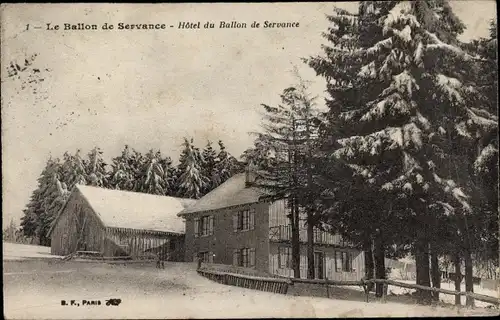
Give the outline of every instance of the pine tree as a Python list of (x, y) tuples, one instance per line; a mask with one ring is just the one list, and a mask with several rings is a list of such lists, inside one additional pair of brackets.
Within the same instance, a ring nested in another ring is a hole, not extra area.
[[(473, 260), (485, 262), (491, 259), (498, 265), (498, 239), (496, 235), (498, 230), (498, 180), (490, 177), (498, 177), (498, 138), (497, 134), (498, 124), (498, 99), (497, 95), (498, 87), (498, 70), (496, 28), (496, 22), (492, 21), (489, 37), (473, 41), (462, 46), (473, 55), (477, 64), (476, 72), (472, 73), (477, 84), (478, 97), (474, 102), (476, 107), (474, 111), (481, 114), (485, 119), (475, 119), (482, 124), (477, 126), (475, 134), (468, 134), (462, 135), (462, 139), (457, 139), (462, 150), (455, 150), (456, 156), (454, 163), (456, 169), (454, 173), (456, 179), (461, 184), (465, 185), (467, 194), (471, 196), (472, 212), (464, 215), (459, 223), (464, 239), (461, 239), (463, 244), (463, 255), (465, 266), (465, 282), (467, 291), (473, 291)], [(474, 305), (473, 298), (467, 297), (467, 305)]]
[(219, 180), (219, 184), (223, 183), (239, 170), (238, 162), (233, 156), (228, 153), (224, 144), (220, 139), (218, 142), (219, 148), (219, 152), (217, 156), (215, 166), (217, 174)]
[(150, 194), (163, 195), (167, 194), (168, 188), (166, 185), (166, 176), (162, 162), (162, 159), (160, 151), (155, 152), (151, 150), (144, 156), (143, 160), (141, 173), (142, 175), (139, 181), (139, 192), (142, 192)]
[(107, 177), (108, 175), (106, 168), (107, 166), (102, 157), (103, 153), (99, 147), (95, 147), (88, 153), (88, 160), (84, 161), (86, 171), (86, 175), (88, 178), (88, 184), (93, 186), (104, 187), (108, 187)]
[(180, 163), (178, 167), (178, 176), (176, 185), (178, 186), (178, 197), (198, 199), (202, 196), (202, 192), (206, 186), (208, 182), (202, 174), (202, 168), (200, 164), (201, 156), (200, 152), (193, 145), (193, 140), (189, 140), (185, 137), (183, 145), (184, 148), (181, 153), (180, 159)]
[(131, 160), (131, 152), (127, 144), (121, 154), (121, 155), (112, 159), (111, 169), (109, 173), (108, 181), (111, 188), (121, 190), (130, 191), (134, 190), (134, 173), (130, 165)]
[(172, 163), (172, 162), (171, 158), (167, 156), (168, 157), (162, 158), (160, 160), (160, 164), (162, 168), (164, 173), (162, 185), (164, 186), (165, 194), (165, 195), (170, 196), (175, 196), (176, 192), (175, 185), (175, 176), (176, 170)]
[(61, 180), (64, 181), (70, 190), (77, 184), (87, 185), (89, 181), (89, 177), (88, 177), (85, 163), (80, 155), (81, 150), (79, 148), (73, 156), (67, 152), (64, 153), (63, 158), (62, 171), (61, 175)]
[[(260, 133), (255, 143), (256, 149), (246, 152), (247, 160), (255, 160), (261, 166), (260, 181), (257, 185), (267, 190), (271, 198), (278, 199), (287, 199), (287, 204), (290, 209), (289, 219), (292, 231), (292, 267), (294, 271), (294, 277), (300, 277), (299, 208), (311, 208), (312, 200), (310, 192), (312, 174), (310, 165), (313, 158), (310, 153), (312, 146), (308, 144), (311, 142), (312, 124), (312, 100), (307, 95), (304, 87), (291, 87), (284, 90), (281, 96), (282, 104), (273, 107), (263, 104), (265, 111), (262, 127), (264, 132)], [(314, 263), (312, 247), (314, 239), (309, 239), (309, 252), (308, 277), (314, 277)], [(308, 211), (308, 223), (311, 230), (314, 225)], [(313, 232), (309, 229), (311, 238)]]
[(46, 166), (38, 179), (38, 187), (33, 193), (30, 201), (27, 205), (27, 208), (23, 210), (24, 215), (22, 218), (21, 226), (23, 234), (28, 237), (37, 237), (40, 245), (50, 245), (50, 240), (47, 234), (51, 226), (53, 221), (69, 196), (69, 192), (67, 186), (59, 180), (63, 171), (63, 167), (59, 160), (50, 158), (47, 162)]
[(3, 229), (3, 241), (16, 242), (16, 236), (17, 226), (14, 221), (12, 218), (9, 224), (6, 228)]
[(126, 145), (121, 155), (112, 159), (111, 169), (109, 173), (108, 181), (111, 188), (128, 191), (140, 192), (140, 180), (142, 175), (143, 163), (143, 158), (142, 154)]
[(217, 155), (215, 151), (212, 147), (212, 142), (208, 141), (203, 151), (202, 156), (204, 160), (203, 171), (204, 176), (209, 182), (206, 187), (202, 194), (206, 194), (215, 188), (220, 185), (220, 178), (216, 170), (216, 159)]
[[(433, 238), (429, 223), (436, 220), (436, 214), (446, 215), (448, 206), (461, 211), (470, 211), (469, 199), (457, 182), (451, 179), (449, 161), (453, 148), (453, 142), (461, 135), (480, 134), (491, 117), (484, 109), (473, 107), (477, 95), (474, 85), (468, 75), (473, 71), (474, 59), (460, 48), (456, 36), (463, 31), (464, 25), (454, 16), (445, 0), (411, 2), (361, 2), (358, 16), (339, 11), (337, 17), (330, 18), (334, 25), (326, 36), (334, 46), (325, 48), (326, 57), (313, 57), (307, 61), (318, 74), (326, 78), (331, 99), (327, 101), (330, 111), (331, 130), (333, 138), (338, 143), (334, 155), (348, 162), (358, 175), (365, 176), (366, 184), (377, 193), (382, 216), (373, 224), (383, 221), (389, 223), (376, 228), (383, 234), (398, 232), (397, 226), (392, 224), (394, 214), (400, 214), (405, 204), (410, 210), (406, 210), (407, 221), (419, 226), (415, 233), (415, 245), (417, 261), (417, 284), (430, 286), (428, 256), (428, 239)], [(428, 298), (425, 293), (420, 293), (422, 302)], [(378, 277), (383, 275), (378, 269)]]
[(295, 131), (293, 150), (298, 165), (296, 171), (300, 189), (297, 192), (297, 204), (305, 213), (305, 223), (307, 227), (307, 244), (308, 278), (315, 279), (314, 252), (314, 229), (319, 223), (319, 215), (316, 208), (318, 196), (321, 191), (320, 187), (315, 183), (316, 169), (315, 162), (317, 162), (318, 140), (318, 133), (320, 121), (320, 115), (315, 103), (316, 97), (311, 97), (308, 91), (308, 84), (300, 76), (295, 67), (294, 72), (297, 79), (297, 86), (286, 89), (282, 97), (284, 103), (290, 107), (292, 117), (296, 126), (293, 130)]
[[(499, 259), (498, 255), (499, 249), (498, 222), (498, 151), (499, 147), (498, 142), (498, 136), (492, 131), (490, 136), (483, 140), (473, 164), (475, 176), (478, 186), (481, 190), (478, 201), (478, 211), (484, 213), (484, 220), (480, 222), (481, 227), (479, 229), (483, 237), (482, 250), (477, 254), (485, 261), (493, 261), (493, 265), (498, 267), (499, 263)], [(483, 102), (487, 107), (488, 111), (498, 117), (498, 62), (497, 23), (494, 19), (490, 24), (490, 33), (488, 38), (480, 40), (478, 46), (479, 56), (483, 59), (479, 74), (481, 77), (478, 81), (483, 94)], [(497, 177), (493, 180), (491, 177)]]
[(40, 189), (35, 189), (32, 193), (30, 200), (23, 211), (23, 216), (21, 217), (21, 221), (20, 225), (23, 235), (30, 238), (37, 238), (37, 227), (39, 222), (38, 218), (40, 215), (41, 208), (40, 207)]
[(240, 157), (242, 160), (245, 167), (251, 163), (259, 170), (265, 170), (270, 167), (270, 163), (271, 151), (269, 147), (265, 145), (265, 142), (261, 141), (261, 135), (257, 133), (257, 136), (254, 142), (254, 146), (246, 149)]

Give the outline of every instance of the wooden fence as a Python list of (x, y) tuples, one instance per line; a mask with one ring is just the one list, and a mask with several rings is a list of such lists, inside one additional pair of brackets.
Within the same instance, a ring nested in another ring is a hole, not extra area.
[(288, 279), (273, 278), (269, 278), (246, 275), (231, 273), (220, 272), (211, 270), (207, 270), (199, 269), (198, 272), (201, 275), (211, 280), (222, 284), (229, 285), (237, 286), (245, 288), (252, 289), (269, 292), (276, 293), (286, 294), (288, 289), (288, 285), (292, 282)]
[(398, 286), (403, 288), (416, 289), (458, 296), (468, 296), (480, 301), (486, 302), (498, 306), (500, 305), (500, 299), (498, 298), (471, 292), (461, 292), (423, 286), (415, 284), (411, 284), (385, 279), (376, 279), (353, 281), (330, 280), (308, 279), (259, 277), (232, 273), (221, 272), (203, 269), (198, 269), (197, 272), (203, 276), (218, 283), (269, 292), (286, 294), (289, 286), (295, 283), (313, 284), (325, 286), (328, 291), (328, 286), (358, 286), (363, 287), (368, 303), (369, 292), (367, 289), (369, 283), (380, 283), (384, 285), (384, 295), (381, 299), (385, 300), (388, 285)]

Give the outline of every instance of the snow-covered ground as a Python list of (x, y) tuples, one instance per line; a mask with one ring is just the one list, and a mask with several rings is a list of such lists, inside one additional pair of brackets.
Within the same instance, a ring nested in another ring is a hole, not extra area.
[[(474, 285), (474, 292), (480, 294), (487, 295), (493, 297), (500, 297), (500, 290), (497, 292), (493, 290), (482, 288), (478, 285)], [(387, 291), (397, 295), (414, 292), (415, 290), (393, 286), (389, 286)], [(440, 300), (446, 303), (455, 304), (455, 296), (451, 295), (444, 294), (440, 294)], [(453, 291), (455, 291), (455, 287), (453, 282), (441, 282), (441, 288)], [(491, 304), (479, 301), (476, 301), (475, 304), (479, 307), (486, 307)], [(397, 280), (397, 281), (406, 283), (415, 284), (415, 281), (409, 280)], [(461, 297), (462, 304), (465, 304), (466, 299), (465, 295)], [(465, 285), (462, 281), (461, 287), (461, 291), (465, 291)]]
[(3, 242), (3, 260), (22, 260), (36, 258), (53, 258), (51, 259), (63, 258), (59, 256), (55, 256), (50, 254), (50, 247), (39, 246), (35, 245), (17, 244), (15, 243)]
[[(64, 262), (59, 260), (39, 259), (38, 260), (4, 261), (4, 313), (7, 319), (32, 319), (49, 318), (53, 319), (142, 318), (229, 318), (306, 317), (394, 317), (496, 315), (499, 311), (479, 308), (473, 310), (422, 306), (389, 301), (385, 303), (373, 301), (369, 302), (295, 296), (275, 294), (219, 284), (202, 277), (195, 272), (195, 265), (190, 263), (166, 263), (164, 270), (156, 269), (153, 263), (121, 265), (113, 265), (102, 263), (80, 263), (72, 261)], [(118, 298), (123, 302), (118, 306), (105, 306), (105, 299)], [(102, 305), (81, 305), (83, 299), (88, 300), (100, 300)], [(80, 302), (80, 306), (61, 306), (61, 300)]]
[[(482, 309), (457, 311), (451, 308), (418, 306), (391, 302), (386, 303), (337, 300), (321, 298), (288, 296), (263, 292), (218, 284), (197, 275), (193, 264), (181, 263), (168, 263), (165, 270), (155, 269), (153, 264), (123, 266), (102, 264), (81, 264), (74, 262), (49, 263), (45, 261), (28, 261), (22, 262), (4, 262), (4, 297), (5, 314), (7, 318), (26, 319), (47, 318), (62, 319), (84, 318), (88, 319), (103, 318), (209, 318), (288, 317), (321, 317), (444, 316), (482, 314), (491, 314), (491, 310)], [(103, 303), (110, 298), (118, 298), (122, 300), (121, 304), (115, 307), (102, 305), (86, 306), (61, 306), (61, 300), (99, 300)]]

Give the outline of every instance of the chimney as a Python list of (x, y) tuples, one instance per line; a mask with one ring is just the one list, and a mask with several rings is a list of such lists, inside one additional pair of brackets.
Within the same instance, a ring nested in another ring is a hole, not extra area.
[(245, 172), (246, 176), (245, 183), (245, 188), (252, 187), (255, 182), (256, 178), (256, 170), (254, 164), (253, 166), (253, 162), (249, 161), (246, 167)]

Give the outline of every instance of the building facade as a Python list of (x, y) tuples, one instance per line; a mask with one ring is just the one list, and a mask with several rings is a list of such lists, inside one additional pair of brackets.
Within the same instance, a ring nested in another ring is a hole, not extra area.
[[(194, 205), (178, 214), (185, 219), (186, 226), (185, 241), (186, 261), (195, 261), (199, 256), (204, 262), (231, 265), (251, 268), (287, 277), (293, 277), (291, 261), (291, 227), (287, 215), (288, 211), (285, 200), (273, 201), (266, 201), (263, 192), (257, 188), (251, 186), (248, 174), (237, 174), (217, 188), (197, 201)], [(364, 258), (363, 253), (343, 241), (340, 236), (330, 234), (315, 228), (314, 240), (316, 278), (351, 280), (361, 279), (364, 275)], [(307, 230), (302, 218), (300, 228), (301, 253), (300, 262), (300, 278), (307, 278), (307, 253), (306, 244)]]
[(51, 240), (51, 253), (55, 255), (67, 255), (80, 251), (90, 251), (99, 253), (106, 257), (126, 256), (135, 259), (144, 259), (160, 257), (165, 260), (184, 261), (184, 222), (176, 215), (190, 205), (194, 204), (195, 200), (167, 197), (86, 186), (77, 185), (72, 191), (67, 201), (54, 221), (49, 233)]

